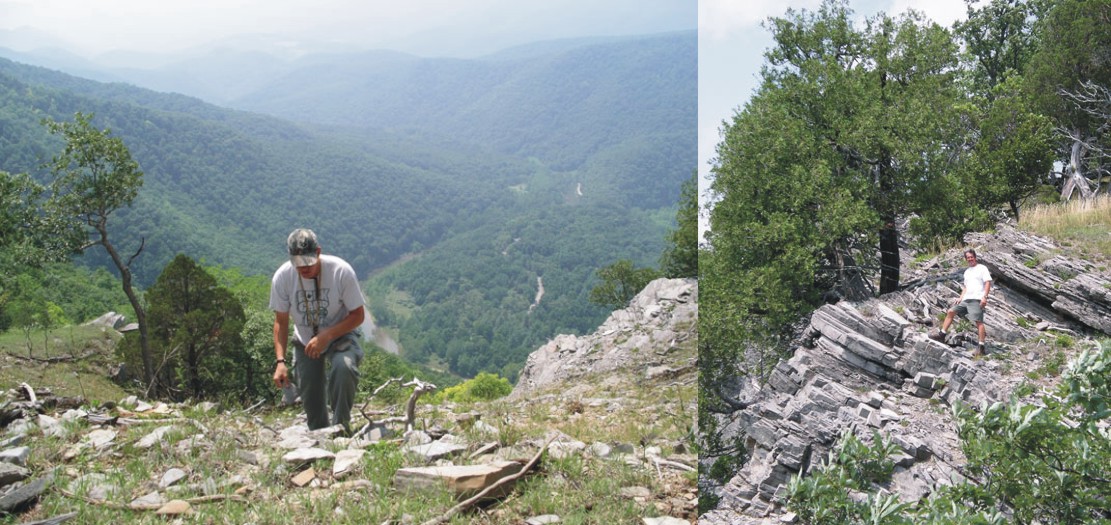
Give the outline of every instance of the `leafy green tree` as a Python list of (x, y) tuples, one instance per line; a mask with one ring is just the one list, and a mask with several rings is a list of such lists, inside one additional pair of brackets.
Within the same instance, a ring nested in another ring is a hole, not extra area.
[[(1063, 132), (1057, 143), (1058, 158), (1063, 164), (1062, 197), (1068, 200), (1077, 190), (1085, 199), (1093, 194), (1092, 183), (1106, 175), (1108, 138), (1111, 127), (1111, 108), (1098, 96), (1111, 90), (1111, 69), (1107, 62), (1111, 52), (1111, 0), (1060, 0), (1055, 2), (1038, 23), (1039, 45), (1027, 66), (1025, 87), (1041, 112), (1050, 117)], [(1088, 102), (1105, 107), (1105, 111), (1093, 111)], [(1085, 101), (1089, 95), (1096, 95), (1095, 100)]]
[(667, 245), (660, 261), (661, 272), (668, 278), (698, 277), (698, 219), (699, 209), (698, 202), (697, 173), (693, 173), (690, 179), (683, 182), (680, 193), (679, 208), (676, 218), (678, 226), (668, 234)]
[(955, 25), (956, 34), (966, 43), (966, 52), (970, 60), (974, 92), (990, 97), (994, 88), (1013, 76), (1022, 74), (1038, 46), (1038, 38), (1034, 27), (1053, 3), (1047, 0), (992, 0), (985, 4), (976, 0), (965, 0), (967, 7), (967, 18)]
[(156, 394), (176, 399), (187, 397), (196, 399), (243, 393), (245, 385), (243, 370), (245, 356), (241, 334), (245, 320), (242, 306), (229, 290), (219, 285), (213, 277), (186, 255), (179, 255), (165, 269), (146, 294), (150, 305), (149, 318), (152, 328), (152, 346), (160, 360)]
[[(956, 171), (964, 192), (959, 198), (967, 203), (965, 215), (968, 221), (950, 219), (948, 224), (933, 224), (929, 229), (956, 238), (966, 230), (990, 227), (988, 211), (1006, 203), (1015, 219), (1019, 217), (1021, 202), (1035, 193), (1043, 184), (1047, 183), (1053, 160), (1054, 129), (1050, 119), (1034, 111), (1028, 99), (1021, 90), (1021, 77), (1014, 76), (994, 88), (991, 100), (979, 99), (982, 104), (970, 109), (967, 113), (970, 135), (967, 148)], [(940, 210), (924, 210), (923, 220), (928, 221)], [(953, 213), (950, 209), (942, 213)]]
[(51, 133), (62, 136), (66, 142), (62, 152), (53, 158), (51, 165), (50, 199), (46, 206), (49, 216), (62, 218), (82, 232), (82, 242), (77, 248), (82, 251), (98, 245), (103, 247), (120, 273), (123, 288), (135, 313), (140, 335), (139, 341), (145, 381), (152, 386), (155, 379), (155, 370), (150, 348), (146, 313), (138, 293), (132, 285), (131, 263), (142, 252), (142, 244), (126, 261), (109, 238), (109, 219), (117, 210), (131, 205), (143, 183), (143, 173), (122, 140), (112, 136), (109, 130), (99, 131), (92, 126), (92, 115), (77, 113), (73, 122), (44, 121)]
[(652, 268), (636, 268), (632, 260), (622, 259), (597, 271), (596, 275), (602, 282), (590, 291), (590, 299), (592, 303), (608, 307), (612, 309), (622, 309), (627, 307), (631, 299), (638, 293), (650, 282), (660, 275)]
[(1026, 92), (1024, 74), (1039, 45), (1037, 26), (1053, 3), (1046, 0), (994, 0), (984, 3), (967, 0), (968, 18), (955, 24), (955, 32), (965, 45), (968, 67), (970, 104), (966, 108), (964, 125), (967, 135), (959, 173), (968, 207), (957, 210), (927, 209), (918, 226), (955, 238), (963, 229), (989, 227), (992, 219), (988, 213), (1001, 203), (1009, 205), (1012, 214), (1017, 220), (1020, 202), (1034, 193), (1042, 185), (1048, 183), (1053, 159), (1053, 122), (1038, 112), (1035, 102)]
[[(39, 267), (45, 262), (61, 260), (73, 251), (75, 240), (72, 230), (67, 230), (64, 223), (42, 212), (44, 188), (25, 174), (11, 174), (0, 170), (0, 265), (9, 270), (0, 274), (0, 321), (12, 318), (7, 310), (9, 299), (21, 290), (15, 284), (15, 278), (22, 273), (22, 269), (31, 269)], [(0, 322), (0, 330), (6, 328), (6, 322)]]
[(8, 308), (12, 324), (24, 333), (29, 358), (34, 359), (31, 335), (34, 330), (45, 327), (47, 311), (47, 301), (43, 298), (41, 286), (29, 275), (24, 274), (14, 277), (14, 288), (16, 292), (10, 301)]
[[(959, 208), (960, 182), (951, 172), (954, 149), (962, 140), (959, 126), (956, 43), (946, 30), (911, 13), (896, 19), (881, 15), (866, 21), (863, 28), (855, 28), (847, 2), (825, 1), (816, 13), (790, 11), (769, 23), (776, 44), (767, 52), (760, 89), (725, 127), (713, 168), (710, 246), (699, 259), (702, 275), (700, 353), (703, 377), (712, 382), (740, 366), (746, 374), (761, 374), (774, 364), (798, 318), (818, 305), (829, 290), (854, 300), (875, 294), (870, 285), (878, 269), (880, 294), (895, 290), (899, 283), (898, 220), (915, 214)], [(764, 349), (746, 357), (746, 348)]]

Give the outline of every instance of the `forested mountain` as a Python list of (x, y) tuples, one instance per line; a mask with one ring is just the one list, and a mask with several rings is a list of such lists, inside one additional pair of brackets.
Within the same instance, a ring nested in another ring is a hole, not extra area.
[[(269, 274), (284, 258), (284, 237), (293, 227), (310, 226), (319, 233), (325, 250), (348, 259), (368, 282), (368, 294), (381, 323), (399, 326), (406, 355), (418, 358), (437, 356), (456, 372), (469, 375), (484, 370), (513, 374), (530, 350), (557, 333), (579, 333), (597, 326), (607, 313), (586, 302), (597, 269), (623, 258), (654, 266), (674, 217), (680, 186), (695, 164), (696, 37), (692, 32), (639, 38), (532, 46), (477, 60), (428, 59), (383, 52), (361, 57), (311, 58), (310, 63), (235, 104), (275, 117), (222, 108), (185, 95), (160, 93), (118, 83), (101, 83), (0, 59), (0, 170), (46, 176), (42, 166), (62, 145), (40, 124), (41, 119), (70, 120), (75, 112), (95, 113), (94, 124), (122, 138), (147, 176), (135, 205), (119, 214), (116, 238), (121, 252), (131, 254), (146, 240), (133, 268), (142, 286), (147, 286), (177, 253), (255, 274)], [(103, 254), (96, 250), (84, 257), (86, 265), (103, 265)], [(536, 303), (540, 277), (545, 293)]]

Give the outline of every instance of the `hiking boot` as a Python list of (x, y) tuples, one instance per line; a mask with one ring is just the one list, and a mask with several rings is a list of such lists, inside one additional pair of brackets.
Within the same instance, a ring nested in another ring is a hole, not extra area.
[(979, 344), (973, 352), (973, 357), (981, 357), (985, 356), (986, 352), (986, 346), (983, 344)]
[(946, 343), (946, 335), (944, 332), (939, 331), (933, 332), (928, 335), (928, 338), (942, 343)]

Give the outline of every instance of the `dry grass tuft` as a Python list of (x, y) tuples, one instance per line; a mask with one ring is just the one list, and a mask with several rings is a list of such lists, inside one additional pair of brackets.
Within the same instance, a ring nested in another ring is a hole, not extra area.
[(1036, 234), (1053, 238), (1060, 244), (1072, 244), (1078, 246), (1082, 251), (1086, 249), (1090, 254), (1111, 260), (1111, 195), (1105, 194), (1089, 200), (1075, 200), (1065, 203), (1036, 206), (1022, 214), (1019, 227)]

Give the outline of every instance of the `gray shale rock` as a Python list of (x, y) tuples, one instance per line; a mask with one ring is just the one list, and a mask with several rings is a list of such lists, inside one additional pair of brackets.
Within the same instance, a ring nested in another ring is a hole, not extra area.
[[(927, 333), (960, 293), (962, 264), (952, 252), (944, 258), (952, 273), (938, 275), (942, 263), (935, 261), (934, 277), (924, 277), (908, 289), (858, 303), (846, 301), (817, 308), (797, 340), (792, 357), (779, 363), (763, 386), (741, 382), (746, 408), (718, 418), (727, 440), (742, 438), (750, 459), (733, 479), (715, 491), (721, 499), (717, 509), (702, 516), (705, 523), (760, 523), (782, 512), (782, 495), (790, 478), (817, 466), (844, 432), (852, 432), (869, 442), (874, 431), (890, 437), (902, 449), (895, 477), (887, 489), (905, 501), (914, 501), (938, 487), (962, 480), (954, 466), (965, 462), (949, 411), (959, 401), (974, 405), (1003, 400), (1011, 393), (999, 362), (991, 359), (972, 359), (975, 334), (954, 332), (949, 339), (956, 347), (928, 339)], [(1088, 262), (1060, 256), (1051, 242), (1028, 235), (1002, 223), (994, 235), (976, 234), (967, 238), (996, 280), (984, 319), (988, 327), (988, 354), (1003, 353), (1044, 336), (1035, 323), (1076, 334), (1111, 334), (1111, 273)]]
[(592, 334), (585, 336), (559, 335), (529, 356), (510, 397), (518, 399), (547, 385), (567, 383), (572, 379), (593, 373), (601, 373), (617, 370), (644, 370), (643, 374), (662, 379), (694, 369), (694, 363), (677, 367), (673, 363), (665, 370), (664, 362), (656, 352), (638, 352), (645, 348), (674, 348), (679, 340), (685, 337), (697, 321), (697, 281), (693, 279), (657, 279), (651, 283), (634, 298), (626, 309), (616, 311)]

